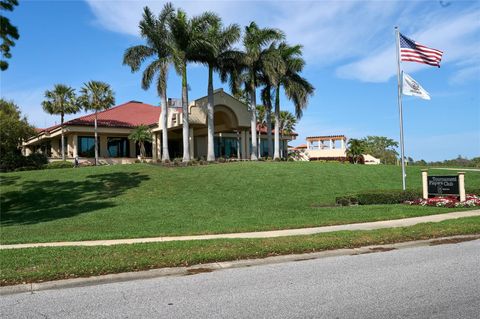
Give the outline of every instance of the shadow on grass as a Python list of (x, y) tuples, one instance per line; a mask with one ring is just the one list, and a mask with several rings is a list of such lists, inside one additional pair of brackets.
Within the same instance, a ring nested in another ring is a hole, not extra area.
[(5, 176), (1, 174), (0, 175), (0, 186), (10, 186), (15, 184), (17, 179), (19, 179), (19, 177), (17, 176)]
[(115, 206), (116, 205), (109, 200), (122, 194), (130, 188), (138, 187), (142, 181), (148, 180), (149, 176), (136, 173), (128, 173), (119, 172), (105, 174), (89, 175), (84, 181), (61, 181), (57, 180), (37, 181), (27, 181), (18, 184), (22, 190), (3, 193), (0, 200), (1, 206), (1, 211), (0, 225), (5, 226), (27, 224), (32, 224), (70, 217), (84, 213)]

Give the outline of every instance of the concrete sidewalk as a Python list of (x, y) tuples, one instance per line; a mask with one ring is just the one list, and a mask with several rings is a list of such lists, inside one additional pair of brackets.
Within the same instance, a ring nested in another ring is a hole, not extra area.
[(417, 217), (401, 219), (372, 222), (350, 224), (309, 228), (291, 229), (270, 231), (220, 234), (206, 235), (182, 236), (159, 237), (109, 240), (78, 241), (66, 242), (32, 243), (22, 244), (0, 245), (0, 249), (13, 249), (43, 247), (89, 246), (106, 246), (124, 244), (147, 243), (175, 241), (204, 240), (216, 239), (255, 238), (268, 238), (290, 236), (307, 235), (330, 232), (341, 231), (370, 230), (386, 228), (406, 227), (422, 223), (437, 222), (465, 217), (480, 216), (480, 210), (472, 210), (470, 211), (464, 211)]

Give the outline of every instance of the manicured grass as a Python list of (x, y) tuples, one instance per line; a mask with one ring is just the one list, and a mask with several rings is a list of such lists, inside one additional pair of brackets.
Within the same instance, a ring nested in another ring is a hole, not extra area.
[[(389, 205), (346, 207), (323, 207), (333, 205), (336, 196), (355, 191), (374, 189), (399, 189), (401, 184), (400, 168), (393, 166), (372, 166), (329, 163), (255, 162), (245, 162), (193, 167), (173, 168), (142, 164), (35, 171), (0, 174), (1, 229), (0, 240), (2, 244), (13, 243), (125, 238), (171, 235), (218, 233), (265, 230), (316, 226), (401, 218), (447, 212), (452, 210), (443, 208), (411, 207), (403, 205)], [(408, 167), (408, 187), (420, 188), (420, 167)], [(466, 172), (467, 187), (480, 187), (480, 172)], [(435, 170), (435, 174), (454, 173)]]
[(260, 258), (268, 256), (319, 251), (342, 248), (351, 248), (376, 244), (383, 244), (464, 234), (480, 234), (480, 217), (470, 217), (436, 223), (419, 224), (411, 227), (384, 229), (369, 231), (346, 231), (313, 235), (262, 239), (240, 239), (174, 242), (110, 246), (85, 247), (36, 248), (7, 250), (0, 250), (0, 284), (4, 285), (88, 276), (165, 267), (186, 266), (202, 263), (224, 261), (249, 258)]

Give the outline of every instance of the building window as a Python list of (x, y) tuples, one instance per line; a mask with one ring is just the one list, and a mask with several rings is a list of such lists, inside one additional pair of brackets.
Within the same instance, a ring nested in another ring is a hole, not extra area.
[[(94, 137), (86, 136), (79, 136), (78, 139), (78, 156), (83, 157), (95, 157), (95, 141)], [(98, 145), (98, 149), (100, 149), (100, 144), (99, 139), (97, 139)]]
[(127, 138), (123, 137), (108, 137), (107, 140), (107, 148), (108, 156), (111, 157), (129, 157), (130, 153), (129, 152), (129, 141)]
[(214, 137), (214, 145), (215, 157), (220, 158), (218, 157), (229, 158), (237, 158), (239, 147), (238, 139), (236, 138), (224, 137)]

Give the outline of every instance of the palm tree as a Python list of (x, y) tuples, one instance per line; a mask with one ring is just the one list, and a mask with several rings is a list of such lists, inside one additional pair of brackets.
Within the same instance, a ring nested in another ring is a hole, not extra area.
[(153, 138), (152, 137), (152, 133), (147, 125), (141, 125), (136, 127), (128, 137), (128, 139), (132, 140), (139, 145), (140, 151), (140, 156), (143, 160), (146, 157), (145, 152), (146, 154), (145, 147), (145, 142), (152, 142)]
[(244, 73), (241, 79), (245, 84), (245, 88), (248, 92), (250, 105), (251, 119), (251, 137), (252, 145), (251, 160), (257, 160), (257, 152), (258, 146), (257, 142), (256, 129), (257, 124), (256, 113), (256, 89), (259, 84), (259, 78), (262, 73), (269, 75), (277, 68), (281, 62), (278, 57), (269, 47), (273, 42), (284, 38), (283, 32), (277, 29), (265, 28), (259, 28), (255, 22), (251, 22), (245, 29), (245, 34), (243, 39), (243, 43), (245, 50), (237, 59), (241, 65), (240, 69), (243, 69)]
[(267, 135), (268, 155), (271, 159), (273, 156), (273, 150), (272, 127), (272, 87), (270, 82), (265, 77), (260, 82), (266, 86), (261, 90), (261, 96), (262, 102), (265, 107), (265, 115), (266, 119), (265, 124), (267, 127)]
[(360, 158), (365, 150), (365, 142), (361, 140), (357, 139), (350, 139), (348, 142), (347, 155), (353, 159), (355, 165), (356, 164), (357, 164)]
[[(257, 105), (256, 108), (256, 112), (257, 122), (259, 125), (259, 127), (260, 129), (266, 125), (267, 122), (266, 115), (267, 117), (266, 108), (264, 105)], [(262, 156), (261, 151), (261, 133), (259, 129), (258, 142), (258, 157), (260, 157)]]
[(214, 51), (215, 44), (210, 42), (206, 36), (208, 28), (219, 19), (214, 13), (207, 12), (189, 19), (184, 11), (179, 8), (169, 21), (171, 34), (173, 58), (175, 69), (182, 79), (182, 91), (183, 135), (183, 161), (187, 162), (191, 160), (189, 148), (189, 122), (188, 99), (187, 64), (190, 62), (196, 62), (199, 58), (199, 53), (209, 51)]
[(309, 96), (313, 95), (314, 87), (304, 78), (298, 74), (303, 70), (305, 63), (302, 57), (302, 48), (300, 45), (290, 46), (285, 43), (278, 44), (277, 50), (283, 62), (283, 68), (278, 68), (274, 74), (272, 82), (275, 92), (275, 134), (274, 138), (275, 142), (274, 154), (274, 158), (280, 158), (280, 142), (279, 138), (280, 130), (280, 89), (282, 85), (286, 95), (294, 103), (296, 118), (300, 119), (303, 113), (303, 109), (307, 106)]
[(148, 66), (144, 69), (141, 83), (143, 90), (148, 90), (155, 77), (157, 92), (161, 100), (161, 111), (159, 119), (159, 126), (162, 131), (162, 161), (169, 161), (168, 140), (168, 121), (167, 88), (167, 82), (169, 66), (172, 62), (172, 49), (170, 41), (171, 36), (168, 27), (168, 21), (173, 17), (174, 9), (171, 3), (166, 3), (158, 17), (154, 16), (148, 7), (144, 8), (143, 17), (139, 24), (141, 37), (145, 39), (146, 44), (133, 46), (127, 49), (124, 54), (123, 60), (123, 64), (130, 66), (132, 72), (137, 72), (145, 60), (150, 60)]
[[(280, 138), (283, 142), (283, 137), (284, 133), (291, 134), (292, 134), (295, 128), (296, 122), (297, 124), (297, 119), (291, 112), (285, 111), (280, 111), (280, 123), (279, 127), (280, 133)], [(281, 150), (284, 151), (281, 153), (284, 153), (285, 149)]]
[(217, 16), (211, 15), (208, 28), (203, 36), (211, 45), (205, 46), (203, 51), (199, 51), (196, 60), (201, 63), (205, 64), (208, 68), (208, 81), (207, 118), (207, 161), (215, 161), (214, 144), (214, 119), (213, 72), (219, 72), (223, 83), (226, 81), (228, 75), (231, 71), (231, 64), (235, 63), (234, 59), (236, 52), (232, 50), (232, 45), (240, 38), (240, 27), (236, 23), (224, 28), (222, 24), (221, 19)]
[(114, 93), (111, 88), (110, 85), (104, 82), (96, 81), (90, 81), (84, 84), (80, 91), (81, 95), (79, 99), (81, 106), (86, 110), (91, 110), (95, 111), (94, 127), (95, 137), (95, 165), (98, 165), (98, 143), (97, 120), (97, 115), (98, 111), (106, 110), (113, 106), (115, 103)]
[(64, 129), (64, 116), (67, 114), (74, 114), (78, 112), (81, 108), (77, 101), (75, 91), (74, 89), (68, 86), (61, 84), (56, 84), (53, 90), (49, 90), (45, 91), (45, 98), (47, 99), (42, 102), (43, 109), (48, 113), (52, 115), (60, 115), (61, 121), (61, 148), (62, 160), (65, 161), (65, 152)]

